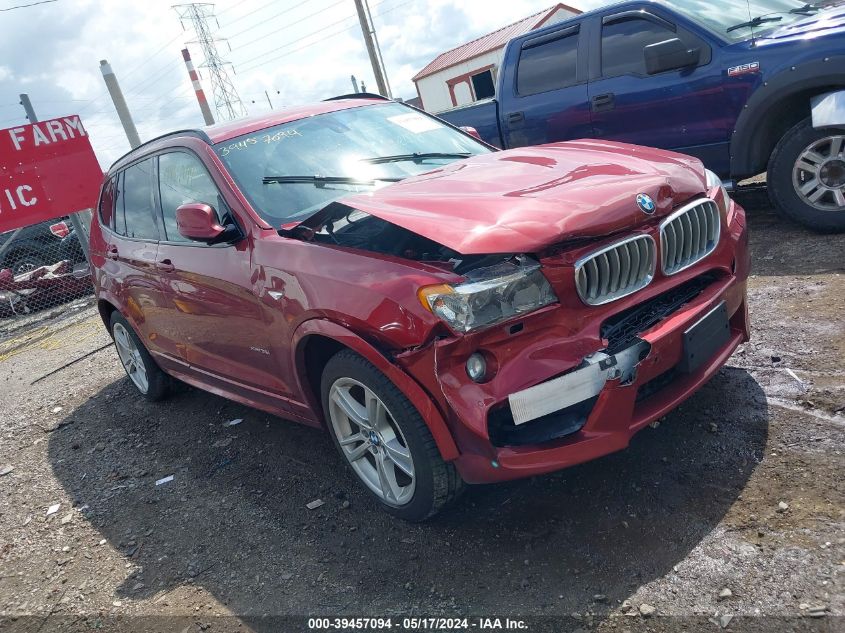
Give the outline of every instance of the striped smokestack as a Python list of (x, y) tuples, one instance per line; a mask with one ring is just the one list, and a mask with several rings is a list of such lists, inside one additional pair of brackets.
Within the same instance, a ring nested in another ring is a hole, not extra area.
[(186, 48), (182, 50), (182, 55), (189, 73), (190, 78), (202, 113), (206, 124), (211, 125), (215, 123), (213, 116), (210, 110), (208, 102), (200, 83), (198, 75), (193, 65), (190, 55), (189, 50)]

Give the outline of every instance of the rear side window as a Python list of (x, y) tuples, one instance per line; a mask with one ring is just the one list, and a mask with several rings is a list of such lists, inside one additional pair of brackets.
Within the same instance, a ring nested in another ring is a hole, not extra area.
[(178, 232), (176, 221), (176, 209), (183, 204), (194, 202), (207, 204), (218, 210), (218, 221), (221, 212), (226, 211), (220, 208), (222, 200), (216, 187), (205, 167), (197, 157), (186, 152), (173, 152), (159, 156), (159, 187), (165, 237), (169, 241), (189, 241)]
[(604, 78), (630, 74), (646, 75), (644, 48), (649, 45), (678, 37), (674, 31), (651, 20), (634, 18), (606, 24), (602, 28), (601, 51), (602, 73)]
[(99, 207), (100, 224), (109, 228), (113, 227), (115, 200), (115, 183), (113, 177), (104, 184)]
[(532, 41), (527, 42), (528, 46), (522, 49), (517, 68), (517, 91), (519, 95), (525, 96), (562, 88), (576, 83), (578, 47), (578, 32), (570, 33), (551, 40), (544, 39), (535, 45), (530, 45)]
[(118, 182), (118, 192), (115, 219), (115, 231), (130, 238), (158, 240), (158, 232), (155, 224), (154, 217), (152, 182), (152, 159), (147, 159), (130, 167), (123, 171)]

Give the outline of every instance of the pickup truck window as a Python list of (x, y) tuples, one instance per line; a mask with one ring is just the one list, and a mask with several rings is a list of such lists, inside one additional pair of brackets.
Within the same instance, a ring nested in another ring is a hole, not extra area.
[(652, 20), (636, 18), (611, 22), (602, 26), (601, 51), (602, 76), (606, 78), (629, 74), (646, 74), (644, 48), (649, 45), (677, 37), (674, 31)]
[(578, 32), (573, 32), (568, 30), (566, 34), (554, 39), (543, 38), (538, 44), (531, 46), (524, 46), (520, 53), (517, 69), (517, 91), (520, 96), (527, 96), (562, 88), (576, 83), (576, 77), (578, 46)]

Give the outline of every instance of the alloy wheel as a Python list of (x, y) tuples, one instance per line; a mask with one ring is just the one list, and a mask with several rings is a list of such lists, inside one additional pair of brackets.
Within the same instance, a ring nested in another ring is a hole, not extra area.
[(797, 194), (803, 201), (817, 209), (825, 211), (845, 211), (845, 135), (833, 135), (815, 141), (806, 147), (799, 156), (793, 168), (793, 185)]
[(117, 352), (128, 376), (142, 394), (146, 394), (149, 389), (149, 381), (144, 361), (138, 348), (128, 331), (121, 323), (116, 323), (113, 328), (113, 334)]
[(387, 407), (375, 393), (359, 381), (346, 377), (337, 379), (329, 389), (329, 416), (332, 428), (344, 455), (362, 482), (385, 503), (397, 507), (407, 504), (413, 498), (415, 487), (415, 472), (413, 460), (406, 439)]

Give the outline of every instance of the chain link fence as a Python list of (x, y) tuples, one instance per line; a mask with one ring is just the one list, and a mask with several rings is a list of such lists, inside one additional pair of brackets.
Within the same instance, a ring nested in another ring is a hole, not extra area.
[(26, 339), (28, 334), (59, 316), (74, 310), (83, 309), (93, 303), (93, 289), (90, 271), (83, 246), (88, 241), (87, 228), (90, 224), (90, 212), (82, 212), (75, 218), (67, 216), (27, 226), (0, 234), (0, 355), (8, 351), (16, 339)]

